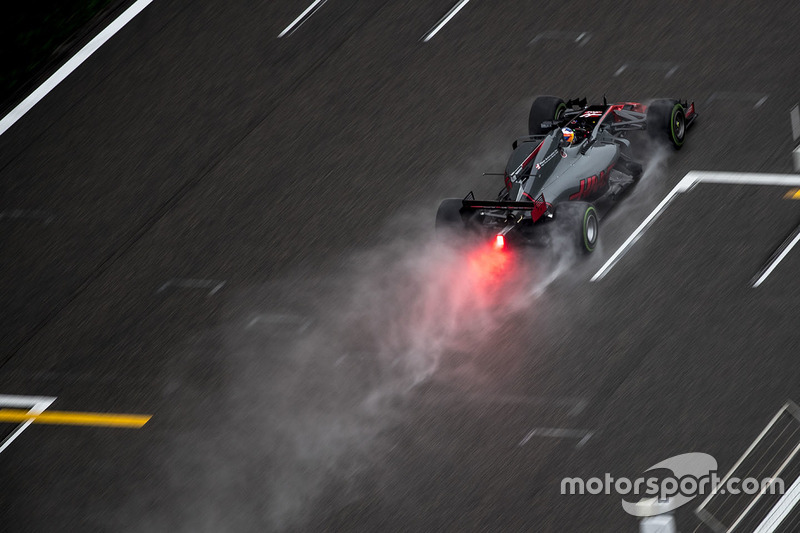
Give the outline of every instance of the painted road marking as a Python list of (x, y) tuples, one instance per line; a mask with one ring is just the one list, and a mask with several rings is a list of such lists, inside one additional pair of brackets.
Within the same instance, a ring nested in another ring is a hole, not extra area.
[[(57, 398), (53, 397), (25, 396), (12, 395), (0, 395), (0, 406), (16, 408), (25, 407), (29, 409), (25, 412), (29, 415), (37, 415), (42, 413)], [(0, 443), (0, 454), (32, 423), (31, 419), (23, 422), (17, 428)]]
[(634, 68), (655, 71), (660, 71), (664, 70), (666, 71), (664, 79), (670, 78), (679, 68), (680, 64), (667, 62), (631, 61), (622, 64), (613, 75), (613, 77), (617, 77), (630, 68)]
[(606, 262), (594, 275), (591, 279), (592, 283), (602, 279), (631, 248), (646, 230), (663, 212), (678, 194), (691, 190), (696, 185), (700, 183), (741, 185), (780, 186), (800, 186), (800, 175), (771, 174), (722, 172), (690, 171), (679, 182), (623, 243)]
[(784, 195), (784, 199), (791, 199), (796, 200), (800, 199), (800, 188), (794, 188), (796, 189), (791, 189)]
[(711, 93), (710, 97), (706, 101), (706, 106), (715, 100), (751, 101), (754, 101), (753, 109), (756, 109), (760, 107), (766, 102), (770, 94), (760, 93), (739, 92), (721, 91)]
[(790, 118), (793, 136), (793, 140), (796, 141), (800, 138), (800, 106), (795, 105), (790, 112)]
[(470, 0), (460, 0), (433, 28), (430, 32), (423, 37), (422, 42), (428, 42), (460, 11)]
[(0, 212), (0, 220), (6, 219), (19, 220), (41, 220), (43, 225), (47, 225), (53, 221), (55, 217), (51, 214), (40, 210), (13, 209)]
[(754, 531), (754, 533), (771, 533), (775, 531), (795, 506), (800, 498), (800, 477), (793, 482), (793, 483)]
[(323, 5), (328, 1), (326, 0), (315, 0), (312, 4), (307, 7), (302, 13), (279, 34), (277, 38), (281, 38), (291, 34), (305, 22)]
[[(800, 450), (800, 443), (797, 443), (800, 426), (800, 408), (790, 400), (779, 410), (712, 491), (695, 510), (695, 514), (715, 532), (732, 531), (754, 508), (764, 494), (764, 489), (753, 495), (753, 500), (740, 511), (736, 500), (730, 500), (730, 494), (726, 494), (724, 489), (728, 481), (749, 457), (757, 458), (755, 465), (748, 461), (747, 471), (738, 475), (740, 479), (748, 477), (760, 480), (781, 478), (784, 471)], [(776, 517), (782, 512), (774, 507), (790, 504), (794, 506), (796, 501), (794, 496), (789, 496), (790, 500), (784, 500), (785, 496), (765, 515)], [(731, 511), (736, 512), (735, 519), (732, 523), (724, 524), (721, 520), (734, 520), (723, 518), (731, 515)], [(732, 501), (732, 507), (726, 509), (724, 506), (727, 501)], [(765, 511), (759, 509), (756, 513), (756, 518)], [(773, 466), (780, 461), (776, 471)], [(708, 508), (717, 509), (712, 513)], [(708, 505), (713, 501), (714, 505)]]
[(38, 413), (17, 409), (0, 409), (0, 422), (30, 422), (38, 424), (91, 426), (114, 427), (141, 428), (151, 419), (151, 415), (124, 414), (58, 411), (50, 411)]
[(204, 289), (209, 288), (212, 290), (208, 293), (209, 297), (214, 295), (216, 293), (225, 285), (226, 281), (222, 280), (205, 279), (173, 278), (164, 283), (157, 291), (158, 294), (170, 287), (185, 288), (200, 288)]
[(529, 45), (533, 45), (539, 41), (544, 40), (561, 40), (579, 44), (578, 47), (581, 47), (588, 43), (592, 36), (590, 32), (560, 31), (552, 30), (554, 31), (547, 31), (537, 34), (529, 43)]
[(800, 172), (800, 146), (798, 146), (793, 152), (793, 157), (794, 167), (795, 171), (796, 171)]
[(80, 50), (41, 85), (0, 120), (0, 136), (4, 133), (17, 121), (31, 109), (62, 81), (95, 52), (116, 33), (149, 5), (154, 0), (138, 0), (126, 10)]
[(800, 224), (793, 231), (773, 253), (759, 272), (754, 277), (752, 283), (753, 288), (760, 286), (764, 281), (777, 266), (788, 254), (800, 239)]
[(578, 439), (578, 442), (574, 448), (580, 448), (597, 432), (594, 430), (572, 429), (562, 428), (533, 428), (520, 442), (517, 446), (524, 446), (533, 436), (556, 438), (567, 438)]

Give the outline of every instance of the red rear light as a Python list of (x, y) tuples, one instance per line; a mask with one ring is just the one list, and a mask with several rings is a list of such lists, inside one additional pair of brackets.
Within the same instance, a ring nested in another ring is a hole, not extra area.
[(496, 249), (500, 249), (504, 248), (505, 244), (505, 240), (503, 235), (497, 235), (495, 241), (495, 247)]

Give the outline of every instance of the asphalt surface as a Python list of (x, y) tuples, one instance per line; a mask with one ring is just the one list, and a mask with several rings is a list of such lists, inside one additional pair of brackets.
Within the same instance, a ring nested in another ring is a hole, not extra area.
[[(798, 249), (791, 252), (760, 288), (749, 281), (800, 220), (800, 200), (784, 199), (787, 187), (700, 185), (678, 198), (602, 281), (588, 279), (689, 170), (790, 173), (793, 146), (788, 111), (797, 102), (800, 4), (707, 2), (689, 7), (657, 2), (470, 2), (427, 43), (421, 41), (455, 2), (327, 2), (290, 36), (276, 38), (307, 6), (303, 3), (155, 1), (0, 138), (0, 394), (55, 397), (51, 410), (152, 414), (143, 429), (30, 425), (0, 455), (0, 516), (7, 531), (162, 531), (375, 530), (636, 531), (637, 521), (622, 510), (619, 495), (561, 496), (563, 476), (636, 476), (662, 459), (692, 451), (708, 452), (726, 472), (785, 401), (798, 398)], [(674, 96), (695, 100), (700, 116), (682, 151), (658, 156), (628, 202), (603, 222), (600, 247), (590, 259), (560, 263), (552, 253), (526, 254), (520, 259), (522, 281), (477, 295), (462, 257), (431, 238), (435, 208), (443, 196), (493, 195), (501, 184), (479, 174), (503, 169), (513, 138), (525, 134), (528, 106), (537, 93), (622, 101)], [(694, 502), (676, 513), (680, 531), (695, 531)], [(569, 428), (571, 437), (528, 436), (535, 428)], [(0, 423), (3, 436), (18, 426)]]

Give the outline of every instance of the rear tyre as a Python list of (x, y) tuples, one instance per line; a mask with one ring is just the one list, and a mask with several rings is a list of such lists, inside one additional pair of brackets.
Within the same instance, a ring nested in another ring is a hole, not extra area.
[(685, 110), (680, 102), (676, 100), (656, 100), (649, 105), (647, 111), (647, 129), (651, 137), (657, 140), (668, 142), (673, 148), (677, 150), (681, 148), (685, 140), (686, 127)]
[(529, 115), (529, 135), (540, 135), (552, 130), (553, 128), (541, 128), (542, 122), (551, 121), (556, 121), (563, 117), (567, 107), (563, 99), (555, 96), (539, 96), (533, 101)]
[(580, 251), (587, 254), (593, 252), (597, 245), (599, 234), (599, 219), (595, 206), (584, 202), (570, 201), (558, 205), (555, 214), (558, 229), (563, 234), (567, 235), (575, 247)]
[(463, 204), (462, 200), (457, 198), (445, 199), (441, 202), (437, 211), (435, 227), (437, 231), (446, 230), (463, 230), (465, 226), (461, 211)]

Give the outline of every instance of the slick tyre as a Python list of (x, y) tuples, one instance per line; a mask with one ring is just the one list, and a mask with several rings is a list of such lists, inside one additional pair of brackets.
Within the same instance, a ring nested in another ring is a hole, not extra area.
[(529, 115), (529, 135), (536, 135), (545, 134), (554, 128), (542, 128), (541, 123), (548, 121), (556, 121), (563, 117), (564, 113), (568, 108), (562, 98), (554, 96), (539, 96), (533, 101)]
[(567, 235), (573, 246), (582, 253), (589, 254), (595, 250), (599, 236), (599, 219), (597, 211), (593, 205), (583, 202), (564, 202), (557, 207), (555, 215), (559, 232), (563, 235)]
[(650, 137), (658, 141), (667, 143), (677, 150), (683, 146), (685, 140), (686, 128), (686, 123), (685, 110), (682, 104), (676, 100), (656, 100), (648, 106), (646, 115), (647, 127)]

